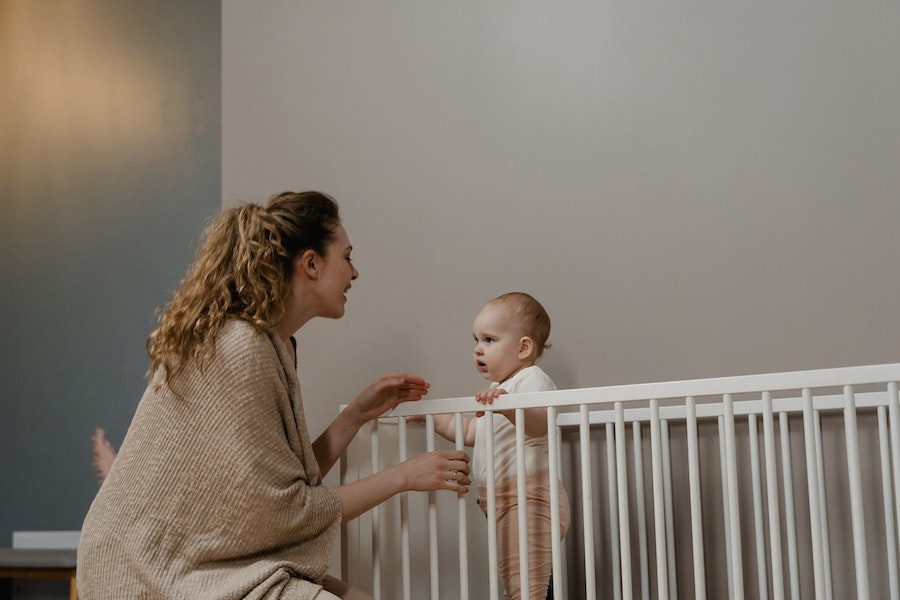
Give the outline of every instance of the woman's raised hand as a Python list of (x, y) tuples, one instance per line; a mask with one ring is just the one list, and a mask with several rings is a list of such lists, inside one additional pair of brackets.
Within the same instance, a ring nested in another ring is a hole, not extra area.
[(419, 455), (402, 463), (398, 467), (404, 478), (404, 488), (413, 491), (430, 491), (443, 490), (454, 491), (458, 493), (467, 493), (471, 481), (469, 477), (469, 457), (463, 451), (435, 451)]
[(365, 389), (351, 402), (350, 407), (356, 411), (358, 419), (362, 422), (367, 422), (378, 417), (403, 402), (420, 400), (428, 391), (430, 384), (423, 378), (409, 374), (391, 374), (380, 378)]

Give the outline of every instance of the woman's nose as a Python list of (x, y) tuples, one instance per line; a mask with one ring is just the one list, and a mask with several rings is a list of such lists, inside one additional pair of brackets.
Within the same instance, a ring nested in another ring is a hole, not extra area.
[(355, 281), (359, 277), (359, 273), (357, 269), (356, 268), (352, 266), (352, 274), (351, 281)]

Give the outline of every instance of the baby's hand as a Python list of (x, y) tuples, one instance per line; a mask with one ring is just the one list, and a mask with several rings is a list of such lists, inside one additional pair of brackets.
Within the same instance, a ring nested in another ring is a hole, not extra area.
[(405, 417), (406, 421), (406, 422), (410, 423), (411, 422), (425, 422), (426, 418), (425, 415), (412, 415), (414, 416), (409, 416)]
[[(491, 404), (501, 395), (509, 393), (505, 390), (500, 388), (492, 388), (480, 391), (475, 396), (476, 401), (482, 404)], [(476, 412), (476, 417), (484, 416), (484, 411)], [(503, 414), (510, 411), (497, 411), (498, 413)]]

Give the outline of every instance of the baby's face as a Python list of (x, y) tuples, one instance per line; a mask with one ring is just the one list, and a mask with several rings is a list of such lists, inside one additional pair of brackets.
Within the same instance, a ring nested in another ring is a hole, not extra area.
[(523, 361), (519, 357), (519, 343), (522, 337), (521, 328), (517, 327), (512, 314), (503, 303), (488, 303), (476, 316), (473, 325), (473, 334), (475, 339), (474, 358), (475, 367), (487, 381), (502, 382), (523, 366)]

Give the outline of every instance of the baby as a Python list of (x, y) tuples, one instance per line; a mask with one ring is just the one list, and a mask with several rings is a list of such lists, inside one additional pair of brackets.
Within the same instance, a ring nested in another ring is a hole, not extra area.
[[(548, 391), (557, 389), (550, 377), (536, 364), (547, 345), (550, 329), (550, 319), (544, 307), (527, 293), (512, 292), (491, 300), (477, 313), (473, 326), (475, 367), (492, 385), (475, 396), (480, 403), (490, 404), (501, 394)], [(488, 428), (492, 428), (494, 436), (494, 462), (498, 552), (498, 570), (509, 599), (518, 600), (520, 595), (518, 511), (515, 411), (494, 411), (492, 423), (484, 414), (464, 420), (465, 445), (474, 446), (472, 469), (473, 480), (478, 486), (480, 507), (487, 513), (486, 487), (487, 473), (486, 437)], [(526, 501), (528, 536), (529, 598), (542, 599), (547, 597), (552, 567), (549, 463), (547, 439), (547, 409), (532, 408), (524, 410)], [(434, 420), (436, 432), (451, 441), (456, 441), (453, 415), (437, 415)], [(563, 537), (568, 529), (570, 517), (568, 496), (559, 482), (560, 530)]]

